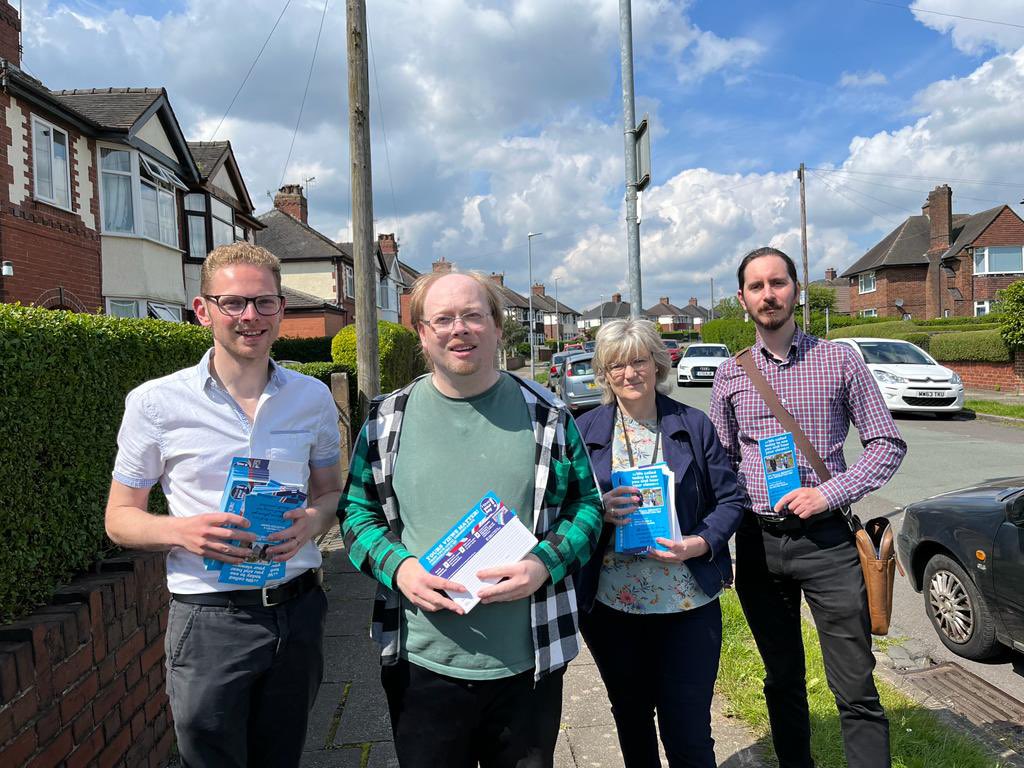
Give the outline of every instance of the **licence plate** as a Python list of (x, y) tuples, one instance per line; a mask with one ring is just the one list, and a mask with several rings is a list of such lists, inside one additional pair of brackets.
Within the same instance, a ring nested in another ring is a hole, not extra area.
[(594, 382), (587, 382), (586, 386), (588, 390), (596, 389), (598, 385)]
[(922, 397), (927, 398), (938, 398), (947, 397), (951, 394), (949, 392), (929, 390), (914, 392), (914, 396)]
[(694, 376), (705, 377), (713, 377), (715, 372), (714, 369), (705, 369), (701, 368), (694, 371)]

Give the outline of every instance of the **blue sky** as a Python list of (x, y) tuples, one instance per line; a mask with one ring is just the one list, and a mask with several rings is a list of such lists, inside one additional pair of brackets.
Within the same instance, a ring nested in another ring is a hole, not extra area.
[[(645, 307), (664, 295), (683, 305), (691, 294), (706, 304), (709, 278), (726, 287), (741, 253), (765, 242), (799, 253), (796, 166), (843, 170), (809, 174), (808, 207), (812, 278), (829, 265), (843, 270), (904, 216), (917, 211), (931, 187), (949, 179), (957, 212), (1020, 201), (1024, 188), (999, 184), (1024, 178), (1024, 30), (923, 12), (927, 10), (1016, 22), (1015, 0), (920, 0), (910, 10), (862, 0), (823, 3), (819, 0), (633, 0), (637, 114), (652, 114), (654, 181), (643, 201), (642, 247)], [(422, 270), (441, 255), (465, 268), (506, 272), (506, 284), (526, 292), (526, 232), (545, 231), (534, 243), (534, 278), (549, 284), (558, 276), (560, 296), (582, 310), (626, 285), (617, 0), (375, 0), (369, 3), (375, 201), (378, 231), (397, 231), (403, 260)], [(26, 7), (25, 67), (52, 88), (164, 84), (187, 138), (208, 140), (285, 0), (211, 0), (91, 2), (37, 2)], [(348, 238), (349, 216), (343, 1), (332, 0), (300, 128), (288, 168), (284, 167), (323, 5), (321, 0), (294, 0), (217, 138), (230, 138), (258, 211), (270, 206), (265, 191), (311, 176), (311, 223), (333, 238)]]

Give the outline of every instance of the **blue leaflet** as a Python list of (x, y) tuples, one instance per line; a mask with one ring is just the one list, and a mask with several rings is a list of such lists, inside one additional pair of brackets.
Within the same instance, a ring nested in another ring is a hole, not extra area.
[(764, 471), (769, 503), (773, 511), (779, 500), (790, 492), (801, 487), (799, 472), (796, 463), (796, 451), (792, 433), (786, 432), (758, 440), (761, 459)]
[(679, 531), (674, 502), (674, 475), (665, 463), (614, 471), (611, 477), (612, 487), (625, 486), (637, 488), (642, 498), (640, 508), (631, 513), (629, 522), (615, 528), (615, 552), (625, 554), (642, 554), (650, 548), (660, 548), (656, 541), (658, 537), (674, 540), (679, 540)]
[[(251, 522), (248, 531), (256, 535), (257, 539), (251, 544), (252, 554), (245, 562), (238, 564), (223, 564), (218, 581), (222, 583), (263, 587), (267, 582), (285, 578), (286, 563), (267, 560), (265, 550), (278, 542), (269, 539), (270, 534), (285, 530), (293, 524), (293, 520), (284, 518), (285, 512), (304, 506), (306, 502), (306, 494), (299, 489), (284, 487), (271, 480), (267, 485), (255, 487), (245, 497), (243, 515)], [(238, 542), (232, 542), (237, 546), (244, 546)]]

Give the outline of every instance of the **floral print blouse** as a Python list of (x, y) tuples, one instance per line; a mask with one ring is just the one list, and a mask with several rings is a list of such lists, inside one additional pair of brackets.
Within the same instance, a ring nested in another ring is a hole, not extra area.
[[(693, 577), (685, 563), (675, 564), (663, 563), (643, 556), (615, 553), (613, 536), (604, 554), (596, 597), (598, 601), (614, 609), (628, 613), (675, 613), (699, 607), (717, 598), (719, 594), (707, 596)], [(623, 433), (624, 422), (636, 461), (641, 466), (661, 461), (661, 455), (654, 457), (657, 420), (638, 422), (622, 412), (622, 419), (616, 418), (612, 452), (612, 472), (630, 467), (627, 448)]]

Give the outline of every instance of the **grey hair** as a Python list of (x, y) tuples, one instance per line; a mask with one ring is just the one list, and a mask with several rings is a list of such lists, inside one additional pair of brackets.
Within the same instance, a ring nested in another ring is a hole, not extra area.
[(671, 358), (653, 322), (646, 320), (623, 319), (610, 321), (602, 325), (597, 333), (593, 363), (595, 381), (603, 388), (602, 402), (608, 404), (614, 402), (615, 397), (607, 381), (607, 371), (610, 365), (634, 359), (639, 355), (648, 354), (655, 363), (656, 375), (656, 390), (667, 395), (671, 390), (671, 383), (668, 379), (671, 372)]

